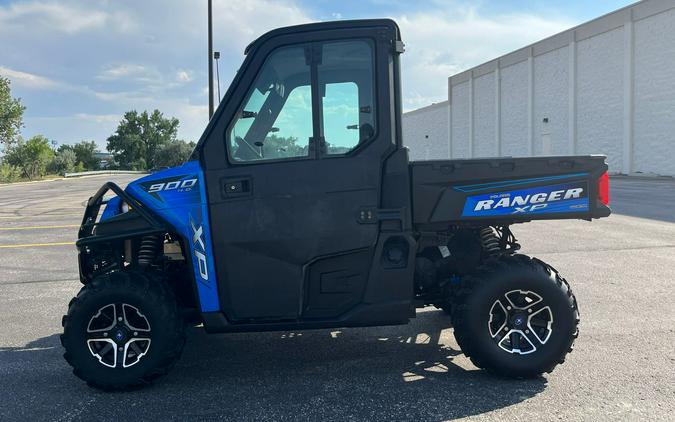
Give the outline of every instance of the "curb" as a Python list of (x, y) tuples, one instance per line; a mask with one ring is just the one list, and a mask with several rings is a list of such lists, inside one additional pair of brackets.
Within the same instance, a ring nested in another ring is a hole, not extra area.
[(64, 178), (65, 177), (61, 177), (57, 178), (38, 180), (28, 181), (18, 182), (4, 183), (0, 183), (0, 188), (5, 187), (13, 186), (17, 186), (29, 184), (39, 183), (56, 181), (57, 180), (63, 180)]
[(76, 173), (65, 173), (64, 178), (78, 177), (88, 176), (103, 175), (128, 174), (147, 174), (147, 171), (142, 171), (120, 170), (101, 170), (97, 171), (88, 171)]

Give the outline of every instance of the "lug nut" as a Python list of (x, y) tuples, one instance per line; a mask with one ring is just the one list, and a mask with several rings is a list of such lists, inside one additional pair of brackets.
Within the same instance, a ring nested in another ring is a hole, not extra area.
[(138, 336), (138, 332), (134, 332), (134, 334), (133, 332), (134, 336)]
[(511, 310), (512, 309), (511, 306), (507, 306), (507, 310)]
[(528, 313), (532, 313), (532, 309), (528, 309)]
[(525, 333), (528, 334), (529, 334), (529, 330), (525, 330)]
[(122, 321), (124, 319), (122, 317), (118, 317), (118, 321)]
[(119, 347), (119, 350), (120, 352), (124, 350), (123, 349), (122, 347)]
[(508, 327), (505, 327), (504, 330), (506, 332), (508, 332)]
[(109, 333), (105, 332), (103, 333), (104, 337), (107, 337), (109, 335), (107, 334)]

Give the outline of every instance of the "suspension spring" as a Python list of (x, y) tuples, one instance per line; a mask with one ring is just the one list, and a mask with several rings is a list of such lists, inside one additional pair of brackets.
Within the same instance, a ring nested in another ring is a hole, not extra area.
[(159, 248), (161, 238), (156, 235), (151, 236), (144, 236), (141, 240), (140, 246), (138, 252), (138, 264), (141, 266), (147, 266), (153, 263), (157, 255), (157, 252)]
[(486, 227), (481, 229), (479, 234), (480, 234), (481, 243), (486, 254), (490, 257), (498, 257), (501, 253), (501, 248), (500, 244), (499, 239), (496, 235), (492, 227)]

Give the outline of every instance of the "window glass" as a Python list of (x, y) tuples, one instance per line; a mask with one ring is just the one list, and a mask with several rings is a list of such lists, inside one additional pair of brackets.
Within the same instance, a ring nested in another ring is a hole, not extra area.
[(312, 134), (311, 88), (309, 84), (294, 88), (289, 94), (285, 104), (275, 121), (273, 126), (266, 138), (263, 149), (266, 157), (273, 157), (278, 158), (308, 156), (308, 141)]
[(322, 108), (323, 116), (322, 123), (323, 135), (326, 143), (325, 154), (331, 155), (344, 154), (353, 150), (361, 144), (370, 140), (375, 135), (375, 115), (373, 61), (373, 50), (370, 43), (362, 40), (326, 43), (322, 45), (322, 59), (318, 69), (318, 78), (320, 90), (322, 97)]
[(308, 156), (308, 143), (312, 133), (312, 114), (310, 80), (310, 67), (305, 63), (305, 46), (296, 46), (278, 50), (271, 54), (261, 69), (254, 85), (228, 132), (228, 139), (230, 158), (239, 162), (304, 157)]
[(323, 101), (324, 133), (327, 141), (326, 150), (327, 154), (344, 154), (354, 148), (359, 142), (360, 137), (359, 132), (359, 113), (358, 88), (356, 84), (352, 82), (342, 82), (338, 83), (326, 84), (326, 95)]

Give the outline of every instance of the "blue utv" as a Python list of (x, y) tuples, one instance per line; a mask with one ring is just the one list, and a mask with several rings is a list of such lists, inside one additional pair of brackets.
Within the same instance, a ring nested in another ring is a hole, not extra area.
[(401, 136), (401, 92), (399, 57), (404, 51), (397, 23), (385, 19), (317, 23), (272, 30), (247, 47), (245, 61), (198, 143), (189, 163), (130, 182), (125, 190), (107, 182), (88, 202), (77, 240), (81, 289), (63, 317), (65, 357), (77, 376), (98, 389), (128, 389), (151, 382), (168, 371), (184, 349), (186, 324), (200, 325), (210, 333), (245, 332), (407, 324), (419, 308), (432, 305), (450, 313), (457, 343), (476, 366), (505, 376), (528, 377), (547, 372), (563, 361), (577, 336), (578, 307), (569, 285), (551, 265), (521, 254), (511, 228), (513, 224), (546, 219), (592, 219), (609, 216), (607, 167), (604, 156), (587, 156), (410, 161)]

